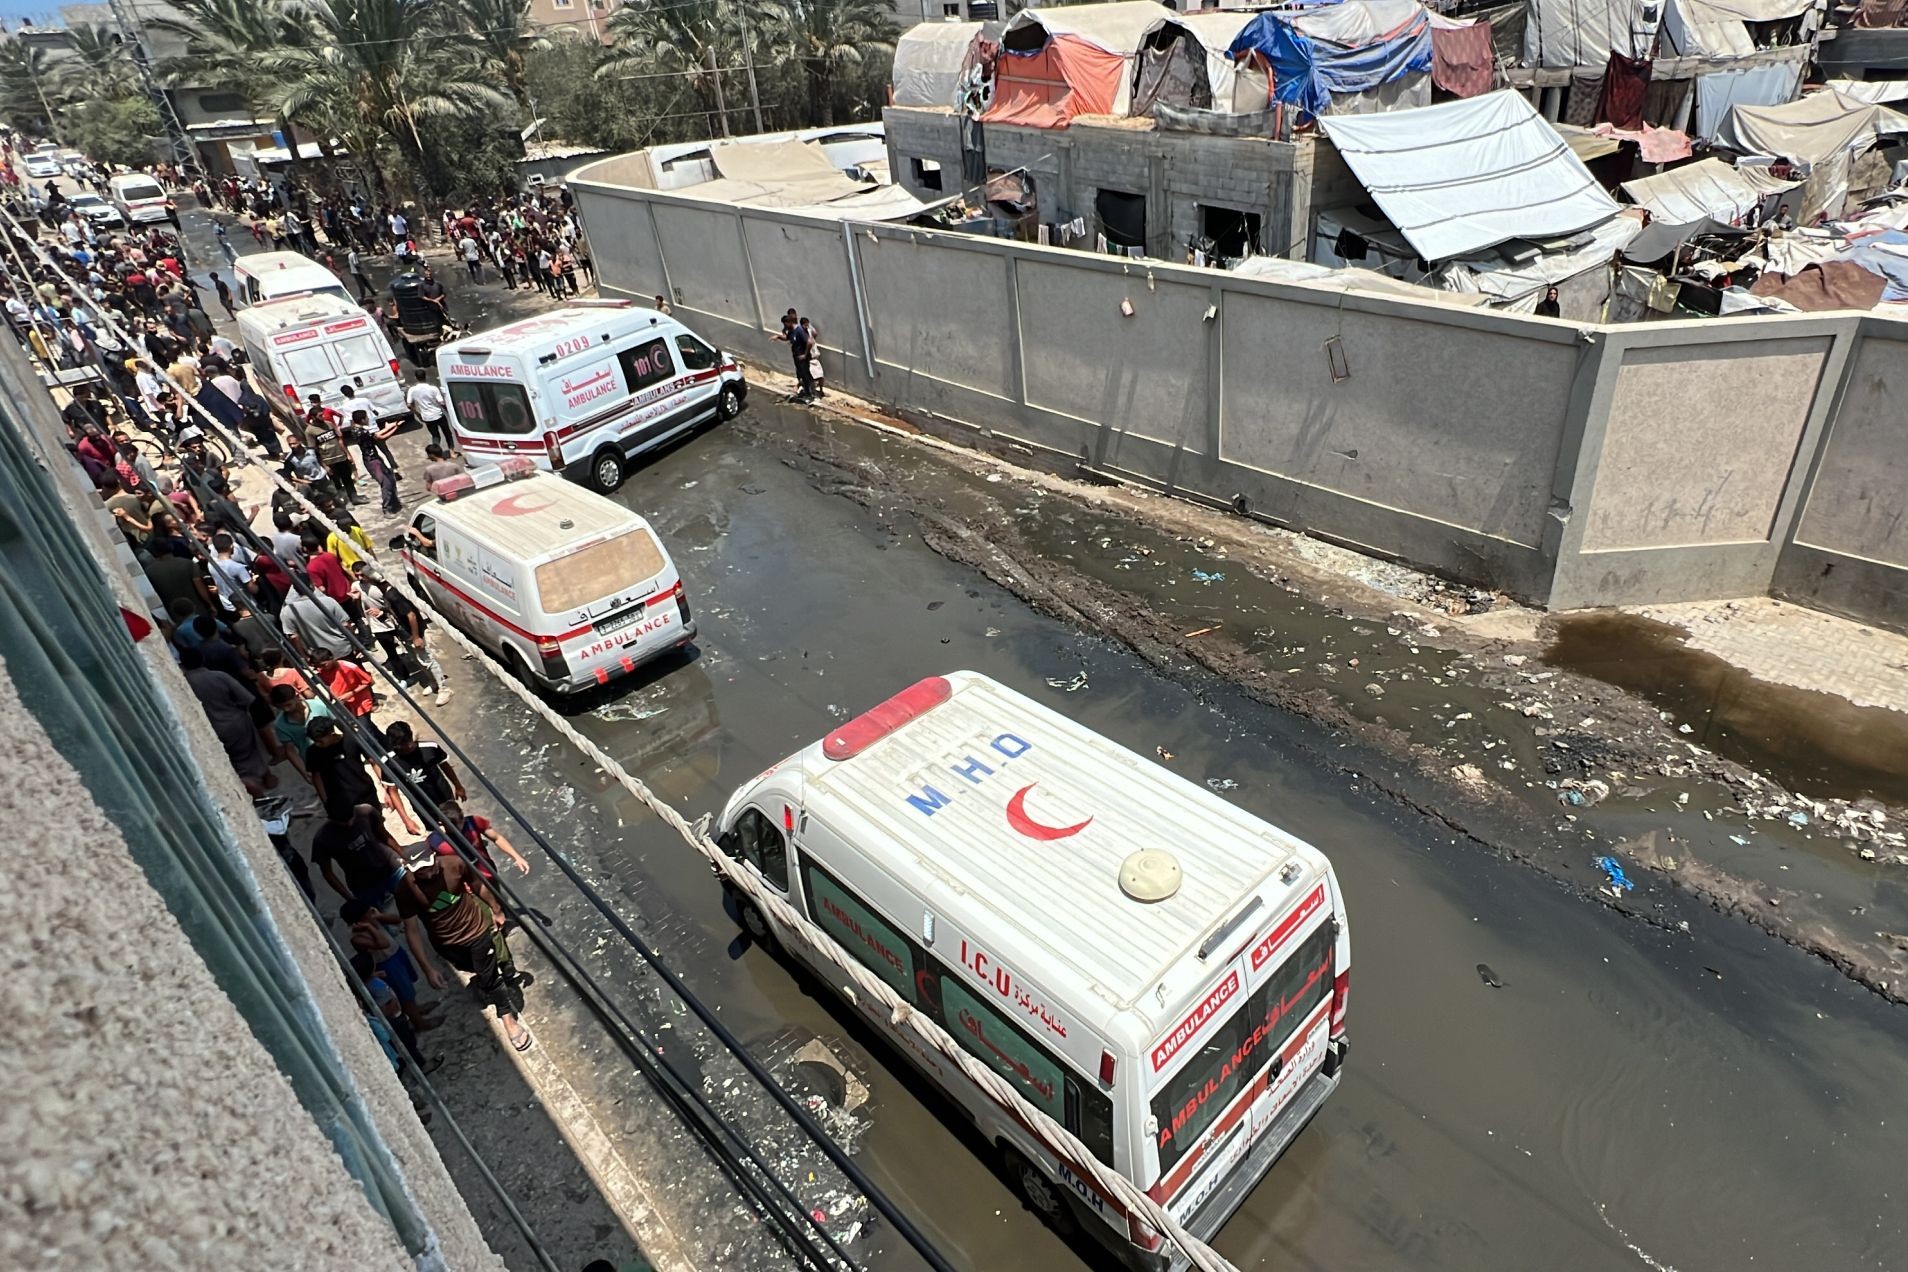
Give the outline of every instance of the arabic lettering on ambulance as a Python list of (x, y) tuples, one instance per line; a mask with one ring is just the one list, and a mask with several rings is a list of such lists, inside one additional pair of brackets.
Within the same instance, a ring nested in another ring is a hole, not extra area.
[(960, 1024), (989, 1052), (995, 1057), (998, 1065), (1012, 1073), (1049, 1103), (1054, 1098), (1054, 1087), (1051, 1081), (1035, 1077), (1027, 1063), (1004, 1051), (986, 1036), (983, 1022), (963, 1009), (958, 1016)]
[(612, 369), (606, 366), (594, 374), (579, 380), (565, 378), (559, 387), (565, 398), (566, 406), (575, 407), (617, 391), (617, 386)]
[[(981, 758), (969, 754), (949, 766), (949, 771), (975, 787), (997, 771)], [(988, 746), (1000, 759), (989, 756), (996, 763), (1018, 759), (1033, 749), (1032, 744), (1012, 733), (1004, 733), (995, 737)], [(951, 797), (932, 785), (923, 785), (918, 793), (906, 796), (906, 802), (924, 815), (932, 817), (937, 810), (950, 804)]]
[(1034, 998), (1028, 987), (1019, 981), (1009, 970), (963, 938), (960, 942), (960, 960), (983, 984), (991, 987), (1003, 999), (1038, 1021), (1059, 1038), (1067, 1038), (1067, 1029), (1047, 1005)]

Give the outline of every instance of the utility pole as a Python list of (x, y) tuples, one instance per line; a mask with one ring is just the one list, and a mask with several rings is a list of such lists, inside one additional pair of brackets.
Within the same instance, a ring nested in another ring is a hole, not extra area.
[(766, 132), (762, 116), (753, 61), (753, 46), (749, 18), (750, 0), (742, 0), (739, 9), (741, 17), (741, 28), (744, 45), (746, 75), (756, 134)]
[[(198, 166), (196, 152), (169, 95), (159, 86), (153, 77), (134, 0), (108, 0), (108, 6), (136, 68), (143, 88), (162, 118), (175, 164), (181, 172)], [(288, 137), (287, 142), (296, 158), (297, 139)]]
[(37, 50), (29, 45), (23, 45), (30, 77), (48, 124), (51, 139), (62, 146), (65, 144), (57, 117), (46, 97), (40, 79), (39, 72), (32, 59)]
[(715, 47), (711, 45), (706, 48), (706, 61), (713, 85), (720, 132), (725, 139), (731, 136), (726, 113), (726, 105), (719, 71), (716, 65)]

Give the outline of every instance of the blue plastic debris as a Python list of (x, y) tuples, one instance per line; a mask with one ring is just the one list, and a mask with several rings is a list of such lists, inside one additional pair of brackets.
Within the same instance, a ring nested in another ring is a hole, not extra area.
[(1223, 572), (1208, 572), (1197, 569), (1192, 569), (1191, 574), (1192, 578), (1202, 583), (1208, 584), (1219, 581), (1223, 581), (1224, 577)]
[(1604, 872), (1610, 884), (1620, 894), (1634, 889), (1634, 884), (1628, 877), (1620, 863), (1614, 858), (1607, 856), (1600, 856), (1593, 859), (1593, 865)]

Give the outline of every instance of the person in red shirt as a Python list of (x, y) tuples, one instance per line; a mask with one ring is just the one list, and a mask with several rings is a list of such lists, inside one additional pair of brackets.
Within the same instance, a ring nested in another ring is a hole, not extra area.
[(314, 536), (307, 535), (302, 538), (301, 545), (306, 558), (305, 567), (312, 586), (339, 604), (356, 624), (363, 624), (364, 616), (361, 600), (355, 593), (350, 580), (338, 556), (328, 549)]
[(370, 674), (355, 662), (336, 658), (325, 658), (317, 664), (316, 671), (334, 699), (343, 707), (361, 719), (368, 719), (375, 708), (374, 681)]

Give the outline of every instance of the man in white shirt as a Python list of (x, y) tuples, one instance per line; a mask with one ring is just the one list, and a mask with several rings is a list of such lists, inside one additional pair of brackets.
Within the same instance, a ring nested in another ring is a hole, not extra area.
[(412, 414), (423, 424), (433, 441), (448, 452), (455, 450), (447, 417), (447, 403), (442, 390), (424, 379), (421, 372), (413, 372), (417, 380), (406, 393), (406, 403)]

